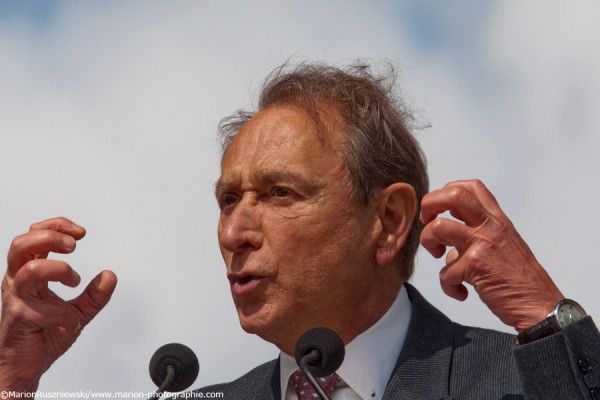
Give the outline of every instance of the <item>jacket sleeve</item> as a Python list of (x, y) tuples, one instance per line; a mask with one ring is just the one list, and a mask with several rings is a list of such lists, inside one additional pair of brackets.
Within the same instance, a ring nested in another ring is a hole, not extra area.
[(589, 316), (567, 327), (563, 331), (524, 345), (515, 345), (514, 354), (524, 393), (527, 399), (587, 399), (600, 400), (600, 332)]

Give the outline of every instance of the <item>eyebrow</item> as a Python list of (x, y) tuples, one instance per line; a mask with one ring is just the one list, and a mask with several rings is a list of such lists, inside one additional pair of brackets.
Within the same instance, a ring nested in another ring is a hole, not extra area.
[(214, 185), (214, 195), (217, 200), (218, 200), (221, 194), (231, 192), (233, 189), (234, 185), (232, 185), (222, 181), (220, 178)]
[[(305, 195), (312, 195), (321, 189), (324, 186), (318, 178), (314, 183), (310, 182), (301, 175), (290, 171), (263, 170), (253, 175), (252, 181), (268, 185), (287, 184), (291, 184), (299, 188)], [(215, 184), (215, 196), (218, 198), (221, 194), (236, 191), (242, 190), (237, 179), (232, 180), (219, 178), (219, 179)]]

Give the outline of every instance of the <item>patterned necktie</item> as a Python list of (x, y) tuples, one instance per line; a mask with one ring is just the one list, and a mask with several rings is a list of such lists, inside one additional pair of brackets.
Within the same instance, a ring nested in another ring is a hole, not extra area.
[[(299, 400), (319, 400), (320, 398), (313, 387), (308, 380), (304, 373), (299, 368), (291, 375), (290, 380), (294, 387)], [(340, 381), (340, 377), (334, 373), (325, 377), (317, 379), (326, 395), (330, 396), (338, 382)]]

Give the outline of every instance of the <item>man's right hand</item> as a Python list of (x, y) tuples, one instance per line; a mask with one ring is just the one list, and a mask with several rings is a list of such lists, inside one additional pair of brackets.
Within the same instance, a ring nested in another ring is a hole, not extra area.
[(74, 251), (78, 240), (85, 236), (85, 229), (63, 217), (46, 220), (32, 225), (28, 233), (15, 237), (8, 252), (7, 268), (2, 284), (2, 303), (0, 325), (0, 389), (5, 390), (12, 390), (20, 392), (32, 392), (36, 390), (41, 376), (50, 366), (59, 357), (75, 342), (81, 331), (109, 301), (118, 281), (112, 271), (106, 270), (97, 275), (80, 295), (73, 300), (65, 301), (48, 288), (48, 282), (59, 282), (70, 287), (76, 287), (80, 282), (80, 276), (64, 261), (46, 259), (50, 252), (66, 254)]

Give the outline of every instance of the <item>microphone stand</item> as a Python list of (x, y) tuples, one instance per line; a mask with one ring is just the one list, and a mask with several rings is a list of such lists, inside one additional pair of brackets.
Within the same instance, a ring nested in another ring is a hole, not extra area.
[(167, 374), (163, 382), (153, 395), (150, 396), (148, 400), (151, 400), (160, 399), (167, 388), (171, 386), (175, 377), (175, 369), (172, 365), (168, 365), (166, 368), (166, 372)]
[(318, 363), (321, 356), (318, 351), (313, 349), (307, 354), (301, 358), (299, 365), (300, 368), (306, 376), (309, 381), (312, 385), (319, 396), (321, 400), (330, 400), (330, 398), (326, 395), (321, 386), (317, 381), (310, 369), (308, 364), (315, 362)]

